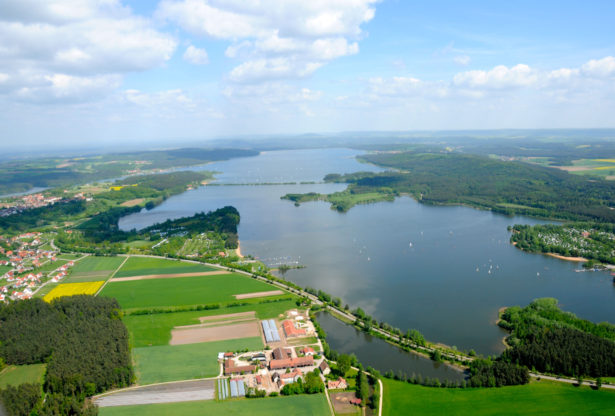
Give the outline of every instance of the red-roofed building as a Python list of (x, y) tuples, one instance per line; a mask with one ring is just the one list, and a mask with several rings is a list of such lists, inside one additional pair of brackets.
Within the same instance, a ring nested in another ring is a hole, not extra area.
[(301, 367), (310, 366), (314, 364), (313, 356), (306, 356), (308, 357), (288, 358), (289, 359), (271, 360), (269, 366), (271, 370), (290, 368), (294, 368)]
[(304, 336), (307, 334), (306, 333), (305, 329), (296, 328), (293, 322), (289, 320), (286, 320), (282, 322), (282, 326), (285, 334), (287, 338), (294, 337)]

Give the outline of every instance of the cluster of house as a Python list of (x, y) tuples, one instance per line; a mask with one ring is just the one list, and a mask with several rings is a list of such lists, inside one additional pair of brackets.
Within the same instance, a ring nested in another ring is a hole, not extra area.
[(14, 197), (4, 202), (0, 203), (0, 217), (4, 217), (19, 213), (27, 209), (38, 208), (59, 203), (65, 203), (74, 200), (92, 200), (92, 198), (86, 198), (83, 193), (79, 193), (70, 198), (63, 198), (55, 196), (46, 196), (40, 192), (19, 197)]
[[(9, 239), (0, 236), (0, 241), (4, 241), (12, 244), (19, 240), (19, 249), (14, 250), (10, 250), (0, 247), (0, 254), (8, 258), (0, 261), (0, 266), (10, 266), (12, 269), (3, 274), (0, 279), (5, 280), (7, 284), (0, 287), (0, 301), (4, 301), (8, 298), (15, 300), (31, 299), (34, 290), (40, 285), (42, 280), (45, 276), (42, 272), (35, 273), (36, 268), (41, 267), (44, 261), (55, 261), (57, 252), (50, 250), (43, 250), (35, 248), (43, 243), (40, 233), (25, 233)], [(46, 274), (55, 282), (57, 282), (68, 274), (68, 269), (75, 264), (71, 261)]]

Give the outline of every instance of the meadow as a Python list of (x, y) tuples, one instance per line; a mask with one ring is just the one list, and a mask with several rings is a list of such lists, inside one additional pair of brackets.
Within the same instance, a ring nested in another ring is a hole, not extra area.
[(259, 304), (255, 304), (211, 310), (139, 315), (126, 315), (122, 318), (129, 331), (131, 338), (131, 344), (133, 348), (145, 347), (155, 345), (168, 345), (171, 338), (171, 329), (177, 326), (196, 324), (200, 322), (199, 317), (238, 313), (249, 311), (255, 311), (257, 318), (262, 319), (267, 319), (274, 318), (288, 310), (296, 308), (295, 300), (285, 300), (283, 301)]
[(101, 292), (101, 296), (115, 297), (124, 309), (195, 305), (225, 302), (235, 302), (234, 294), (240, 294), (272, 290), (272, 286), (236, 273), (231, 273), (220, 275), (197, 276), (160, 279), (138, 280), (118, 282), (110, 281)]
[(42, 385), (44, 373), (46, 368), (46, 364), (32, 364), (30, 365), (24, 365), (16, 366), (12, 365), (8, 366), (2, 371), (0, 373), (0, 389), (4, 388), (9, 385), (16, 386), (25, 383), (39, 383)]
[(303, 395), (252, 400), (233, 400), (220, 402), (212, 400), (162, 404), (129, 406), (107, 407), (100, 408), (100, 416), (165, 416), (171, 414), (180, 414), (185, 416), (208, 415), (217, 415), (222, 414), (230, 416), (236, 415), (269, 416), (278, 414), (283, 415), (308, 416), (319, 415), (329, 415), (330, 411), (324, 394), (317, 394), (313, 395)]
[(615, 391), (599, 390), (595, 391), (588, 387), (576, 387), (569, 384), (544, 381), (535, 381), (527, 385), (496, 388), (470, 389), (451, 389), (427, 387), (387, 379), (383, 379), (384, 387), (383, 415), (395, 415), (412, 413), (426, 416), (431, 415), (492, 415), (496, 414), (517, 415), (543, 415), (547, 414), (568, 415), (612, 415), (615, 407)]
[(69, 296), (85, 294), (86, 295), (91, 295), (95, 294), (104, 283), (104, 281), (93, 281), (95, 282), (74, 283), (70, 283), (60, 284), (52, 289), (50, 292), (45, 295), (43, 299), (48, 302), (52, 301), (54, 299), (65, 296)]
[(247, 348), (252, 351), (263, 349), (263, 343), (261, 337), (250, 337), (230, 340), (172, 346), (167, 345), (138, 348), (134, 348), (132, 352), (136, 371), (138, 384), (149, 384), (162, 382), (211, 377), (218, 376), (220, 367), (217, 361), (217, 356), (219, 352), (242, 350)]
[(215, 271), (220, 269), (205, 265), (158, 258), (142, 257), (130, 257), (114, 277), (128, 277), (144, 275), (164, 274), (187, 273)]

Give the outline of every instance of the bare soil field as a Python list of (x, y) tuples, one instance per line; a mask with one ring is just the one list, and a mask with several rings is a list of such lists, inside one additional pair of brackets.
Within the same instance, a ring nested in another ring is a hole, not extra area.
[(260, 336), (258, 321), (246, 322), (212, 327), (204, 326), (193, 326), (186, 328), (176, 328), (171, 331), (171, 336), (170, 345), (178, 345), (234, 339)]
[(130, 207), (138, 205), (144, 202), (146, 200), (143, 198), (138, 198), (136, 199), (135, 199), (123, 202), (121, 205), (122, 206), (126, 207)]
[(355, 405), (349, 403), (349, 400), (356, 397), (354, 392), (340, 392), (338, 393), (330, 393), (331, 401), (335, 410), (336, 414), (349, 414), (356, 413), (358, 409)]
[(200, 322), (202, 323), (210, 321), (222, 321), (230, 319), (232, 320), (236, 319), (252, 317), (255, 317), (255, 311), (247, 311), (238, 313), (217, 315), (202, 317), (199, 318)]
[(239, 294), (233, 295), (237, 300), (244, 299), (262, 297), (273, 296), (278, 295), (282, 295), (285, 293), (281, 290), (274, 290), (272, 291), (258, 292), (243, 294)]
[(223, 270), (216, 271), (185, 273), (167, 274), (147, 275), (126, 277), (114, 278), (109, 281), (116, 282), (130, 281), (141, 280), (155, 279), (174, 278), (204, 276), (213, 275), (230, 274), (230, 272)]
[(201, 400), (214, 400), (215, 380), (198, 380), (196, 381), (185, 381), (161, 384), (134, 388), (121, 391), (98, 397), (94, 400), (97, 405), (101, 407), (135, 405), (179, 402)]

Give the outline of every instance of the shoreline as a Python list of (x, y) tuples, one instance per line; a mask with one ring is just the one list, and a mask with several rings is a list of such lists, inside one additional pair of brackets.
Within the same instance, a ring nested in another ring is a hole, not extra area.
[(542, 253), (548, 256), (556, 258), (561, 260), (577, 262), (586, 262), (589, 260), (588, 259), (581, 257), (569, 257), (553, 253)]
[(240, 258), (243, 259), (244, 257), (241, 252), (241, 249), (240, 242), (238, 239), (238, 246), (235, 250), (236, 255)]

